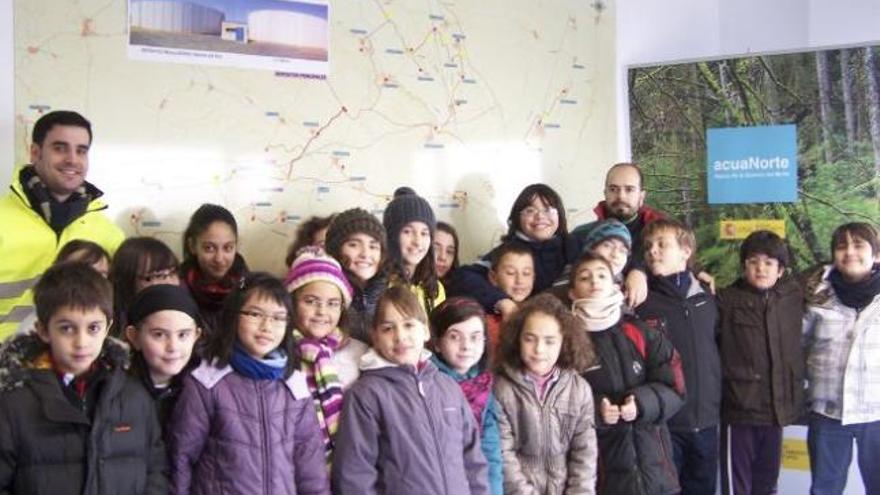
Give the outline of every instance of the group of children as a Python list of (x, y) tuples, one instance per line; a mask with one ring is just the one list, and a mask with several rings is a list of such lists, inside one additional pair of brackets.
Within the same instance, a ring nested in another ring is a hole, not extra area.
[[(290, 268), (284, 280), (249, 269), (239, 253), (235, 218), (221, 206), (204, 205), (195, 212), (183, 238), (183, 265), (162, 242), (146, 238), (127, 239), (113, 257), (74, 245), (35, 286), (36, 322), (0, 346), (0, 493), (239, 493), (714, 494), (720, 465), (725, 493), (775, 493), (779, 469), (783, 426), (800, 419), (809, 399), (809, 444), (815, 494), (842, 491), (855, 437), (867, 493), (880, 492), (880, 480), (870, 467), (880, 465), (880, 237), (874, 225), (844, 224), (831, 237), (832, 264), (804, 284), (786, 272), (791, 262), (784, 240), (764, 230), (750, 235), (740, 247), (742, 277), (716, 295), (689, 268), (696, 246), (692, 231), (676, 221), (660, 219), (645, 225), (639, 247), (624, 223), (606, 219), (587, 230), (568, 233), (561, 198), (541, 184), (527, 187), (514, 204), (503, 243), (478, 264), (458, 267), (456, 231), (437, 222), (428, 202), (407, 188), (398, 189), (380, 221), (359, 207), (311, 222), (288, 257)], [(647, 300), (634, 308), (626, 306), (624, 292), (647, 280)], [(644, 263), (634, 267), (627, 259), (643, 248)]]

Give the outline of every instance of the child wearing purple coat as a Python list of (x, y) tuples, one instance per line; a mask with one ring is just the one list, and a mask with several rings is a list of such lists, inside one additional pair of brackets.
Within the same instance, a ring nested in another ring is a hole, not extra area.
[(313, 402), (303, 373), (299, 371), (293, 342), (290, 298), (281, 282), (267, 274), (256, 273), (246, 277), (225, 303), (221, 317), (221, 325), (206, 348), (203, 364), (184, 379), (183, 389), (171, 417), (168, 430), (172, 485), (171, 493), (190, 494), (240, 493), (329, 494), (330, 490), (324, 458), (324, 446)]

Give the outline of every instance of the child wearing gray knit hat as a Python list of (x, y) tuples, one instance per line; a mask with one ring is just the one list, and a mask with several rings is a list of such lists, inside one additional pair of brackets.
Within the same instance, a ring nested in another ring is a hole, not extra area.
[(400, 187), (395, 191), (393, 200), (387, 206), (383, 215), (383, 221), (388, 237), (388, 256), (392, 263), (392, 284), (407, 283), (422, 291), (421, 297), (424, 308), (428, 313), (445, 298), (445, 292), (437, 277), (434, 265), (433, 238), (436, 227), (436, 219), (430, 204), (408, 187)]
[(616, 278), (620, 277), (627, 263), (632, 247), (632, 239), (629, 231), (623, 223), (615, 219), (607, 219), (598, 222), (588, 231), (584, 239), (584, 250), (592, 252), (609, 262)]

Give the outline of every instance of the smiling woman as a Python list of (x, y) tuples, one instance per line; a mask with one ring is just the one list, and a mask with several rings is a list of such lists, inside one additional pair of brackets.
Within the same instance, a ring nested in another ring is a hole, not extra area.
[(184, 262), (181, 266), (181, 280), (190, 291), (198, 304), (208, 332), (212, 332), (218, 321), (225, 299), (236, 285), (247, 274), (248, 269), (244, 259), (237, 251), (238, 234), (236, 221), (232, 213), (222, 206), (210, 204), (204, 204), (193, 213), (183, 237)]

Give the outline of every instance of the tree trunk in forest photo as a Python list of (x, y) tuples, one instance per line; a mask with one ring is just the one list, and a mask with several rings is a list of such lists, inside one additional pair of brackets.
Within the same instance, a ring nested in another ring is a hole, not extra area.
[(878, 77), (876, 63), (876, 58), (872, 47), (867, 47), (863, 48), (864, 60), (865, 78), (867, 83), (865, 88), (869, 110), (869, 127), (874, 154), (875, 174), (880, 177), (880, 82), (878, 82)]
[(853, 146), (856, 140), (856, 116), (853, 99), (854, 66), (855, 58), (851, 56), (851, 51), (843, 48), (840, 52), (840, 63), (842, 92), (844, 108), (844, 116), (846, 136), (846, 145), (847, 151), (851, 154), (853, 151)]
[(822, 130), (822, 135), (825, 163), (832, 163), (831, 145), (832, 121), (831, 112), (831, 87), (828, 63), (828, 51), (817, 51), (815, 55), (819, 96), (820, 123)]

